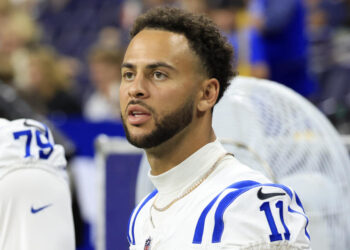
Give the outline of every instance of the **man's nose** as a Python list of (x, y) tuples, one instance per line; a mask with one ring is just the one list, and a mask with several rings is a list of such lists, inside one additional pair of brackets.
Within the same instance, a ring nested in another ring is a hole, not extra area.
[(129, 89), (129, 96), (135, 98), (145, 98), (149, 95), (147, 87), (147, 79), (142, 75), (138, 75), (140, 76), (137, 76), (131, 85)]

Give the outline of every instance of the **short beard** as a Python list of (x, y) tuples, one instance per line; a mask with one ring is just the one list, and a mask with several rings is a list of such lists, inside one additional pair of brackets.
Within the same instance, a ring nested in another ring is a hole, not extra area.
[(185, 104), (173, 112), (166, 115), (160, 120), (156, 114), (153, 109), (141, 102), (136, 103), (146, 107), (152, 113), (155, 123), (155, 129), (147, 135), (137, 137), (133, 137), (129, 132), (124, 119), (122, 116), (123, 125), (125, 132), (127, 140), (133, 145), (137, 147), (147, 149), (155, 147), (159, 145), (168, 140), (177, 134), (189, 125), (192, 121), (193, 117), (193, 113), (194, 101), (192, 97), (189, 97)]

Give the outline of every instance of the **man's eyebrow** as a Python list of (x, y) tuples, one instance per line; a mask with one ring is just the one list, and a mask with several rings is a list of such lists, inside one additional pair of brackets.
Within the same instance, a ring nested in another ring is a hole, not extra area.
[(155, 62), (157, 63), (153, 63), (146, 66), (146, 68), (153, 69), (160, 67), (164, 67), (172, 70), (177, 71), (176, 68), (171, 65), (168, 64), (163, 62)]
[(136, 67), (132, 64), (130, 63), (122, 63), (121, 68), (130, 68), (131, 69)]
[[(169, 64), (162, 62), (155, 62), (157, 63), (152, 63), (146, 66), (146, 68), (150, 69), (154, 69), (160, 67), (164, 67), (170, 69), (174, 71), (177, 71), (176, 68)], [(136, 66), (134, 64), (128, 63), (123, 63), (121, 66), (121, 68), (125, 68), (134, 69)]]

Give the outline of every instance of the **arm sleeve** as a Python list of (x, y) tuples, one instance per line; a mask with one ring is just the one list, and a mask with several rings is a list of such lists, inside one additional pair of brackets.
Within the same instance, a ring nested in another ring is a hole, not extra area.
[[(288, 188), (282, 185), (272, 184), (268, 184), (252, 188), (233, 199), (227, 198), (229, 195), (224, 198), (218, 207), (213, 236), (221, 240), (225, 247), (222, 249), (228, 249), (234, 246), (232, 242), (240, 242), (240, 249), (310, 249), (310, 238), (307, 228), (308, 220), (300, 201), (295, 192)], [(222, 227), (220, 227), (220, 220), (222, 220)]]
[(71, 198), (68, 183), (61, 177), (50, 171), (37, 168), (27, 168), (17, 169), (2, 177), (0, 181), (0, 229), (1, 233), (0, 240), (0, 249), (51, 250), (75, 250), (75, 243), (73, 219), (71, 207)]

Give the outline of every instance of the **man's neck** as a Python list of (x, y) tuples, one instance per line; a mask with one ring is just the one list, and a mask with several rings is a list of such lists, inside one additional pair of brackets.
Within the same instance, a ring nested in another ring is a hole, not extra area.
[(213, 130), (211, 126), (208, 128), (201, 128), (193, 130), (191, 127), (188, 127), (167, 141), (156, 147), (151, 149), (146, 150), (148, 160), (151, 166), (151, 175), (158, 175), (163, 173), (171, 169), (179, 164), (202, 147), (211, 142), (215, 141), (216, 137)]

